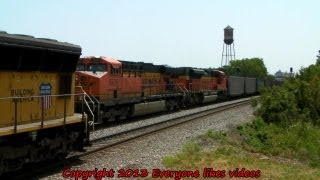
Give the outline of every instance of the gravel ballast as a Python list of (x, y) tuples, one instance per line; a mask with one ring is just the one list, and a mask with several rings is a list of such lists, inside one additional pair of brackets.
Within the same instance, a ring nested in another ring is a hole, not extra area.
[(103, 137), (109, 136), (114, 134), (132, 129), (138, 128), (139, 127), (157, 123), (159, 122), (163, 122), (169, 119), (181, 117), (186, 115), (193, 114), (197, 112), (199, 112), (211, 109), (225, 105), (231, 104), (237, 102), (241, 102), (247, 100), (251, 98), (245, 98), (241, 99), (232, 101), (219, 103), (191, 109), (187, 110), (183, 110), (172, 113), (167, 114), (145, 119), (116, 126), (107, 128), (100, 129), (95, 131), (90, 134), (90, 140), (95, 140), (100, 138)]
[[(184, 124), (179, 126), (173, 130), (172, 129), (156, 133), (156, 134), (141, 138), (132, 142), (117, 146), (107, 150), (94, 154), (82, 159), (84, 162), (69, 167), (73, 170), (80, 170), (85, 171), (99, 169), (97, 170), (102, 170), (103, 168), (116, 170), (116, 172), (120, 169), (149, 169), (149, 175), (152, 169), (164, 169), (162, 162), (163, 157), (174, 154), (179, 152), (184, 142), (189, 139), (205, 133), (206, 132), (211, 129), (216, 131), (225, 130), (238, 124), (239, 124), (253, 120), (253, 109), (249, 104), (244, 106), (218, 113), (210, 117)], [(64, 179), (62, 176), (62, 172), (54, 174), (42, 179)]]

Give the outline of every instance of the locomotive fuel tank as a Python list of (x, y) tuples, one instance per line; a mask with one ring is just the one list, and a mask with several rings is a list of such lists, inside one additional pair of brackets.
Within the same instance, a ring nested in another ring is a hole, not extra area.
[(219, 97), (216, 95), (210, 95), (208, 96), (204, 96), (204, 98), (202, 102), (203, 103), (207, 103), (217, 101), (215, 100)]
[(132, 116), (136, 116), (148, 114), (164, 111), (166, 108), (166, 103), (163, 99), (162, 101), (158, 101), (150, 102), (135, 104), (134, 107), (134, 111)]

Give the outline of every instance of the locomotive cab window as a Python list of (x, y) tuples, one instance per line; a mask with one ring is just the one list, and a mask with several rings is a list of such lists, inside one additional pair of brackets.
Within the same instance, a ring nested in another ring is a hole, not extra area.
[(77, 71), (85, 71), (85, 64), (78, 64), (76, 68)]
[(122, 69), (118, 68), (111, 67), (111, 74), (121, 74), (121, 70)]
[(88, 71), (97, 72), (106, 72), (107, 70), (107, 65), (105, 64), (101, 64), (95, 63), (93, 64), (89, 64), (88, 68), (87, 69)]

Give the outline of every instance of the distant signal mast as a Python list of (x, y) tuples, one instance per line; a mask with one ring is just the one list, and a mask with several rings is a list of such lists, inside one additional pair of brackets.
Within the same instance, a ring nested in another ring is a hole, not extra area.
[(229, 61), (234, 60), (235, 60), (235, 50), (234, 46), (233, 31), (234, 29), (230, 26), (228, 25), (224, 30), (224, 38), (223, 49), (222, 54), (221, 67), (229, 64)]

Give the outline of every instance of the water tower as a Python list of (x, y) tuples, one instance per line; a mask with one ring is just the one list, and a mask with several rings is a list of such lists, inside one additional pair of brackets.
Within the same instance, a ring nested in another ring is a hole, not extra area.
[(224, 39), (222, 55), (221, 67), (227, 65), (228, 65), (230, 60), (235, 60), (235, 50), (234, 45), (233, 32), (233, 28), (228, 25), (224, 30)]

